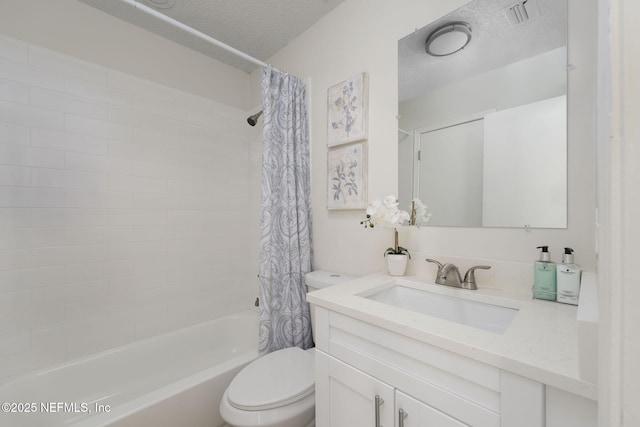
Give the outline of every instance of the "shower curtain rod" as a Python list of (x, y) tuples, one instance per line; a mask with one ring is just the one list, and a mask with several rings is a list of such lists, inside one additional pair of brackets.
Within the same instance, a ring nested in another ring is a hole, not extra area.
[(152, 8), (145, 5), (135, 0), (119, 0), (130, 5), (169, 24), (179, 28), (208, 42), (259, 66), (268, 67), (268, 64), (253, 57), (220, 41), (201, 32), (161, 13)]

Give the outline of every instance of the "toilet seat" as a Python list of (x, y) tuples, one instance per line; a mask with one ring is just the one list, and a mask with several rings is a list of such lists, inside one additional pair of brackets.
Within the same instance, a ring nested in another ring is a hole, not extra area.
[(247, 365), (233, 380), (227, 390), (227, 398), (230, 405), (239, 410), (252, 411), (260, 411), (283, 407), (301, 400), (314, 393), (315, 388), (314, 369), (314, 355), (312, 351), (307, 351), (294, 347), (280, 350), (264, 356)]

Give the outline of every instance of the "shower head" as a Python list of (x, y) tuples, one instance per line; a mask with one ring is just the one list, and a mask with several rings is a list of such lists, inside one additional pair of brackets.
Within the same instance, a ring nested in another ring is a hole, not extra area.
[(262, 110), (257, 113), (253, 115), (248, 118), (247, 119), (248, 124), (252, 126), (255, 126), (260, 115), (262, 115), (263, 111)]

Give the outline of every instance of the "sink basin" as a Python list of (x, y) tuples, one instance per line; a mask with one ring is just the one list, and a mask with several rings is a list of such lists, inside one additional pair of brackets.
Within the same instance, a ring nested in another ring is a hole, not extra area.
[(499, 334), (503, 334), (518, 312), (518, 309), (463, 299), (398, 285), (395, 285), (384, 290), (364, 297), (365, 298), (408, 310), (420, 313)]

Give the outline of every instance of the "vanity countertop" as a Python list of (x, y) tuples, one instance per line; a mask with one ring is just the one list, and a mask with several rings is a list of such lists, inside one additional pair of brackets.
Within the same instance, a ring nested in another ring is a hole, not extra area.
[[(374, 274), (310, 293), (306, 296), (310, 303), (439, 347), (540, 382), (593, 400), (597, 400), (597, 386), (579, 377), (577, 307), (560, 303), (533, 299), (489, 289), (468, 290), (436, 285), (429, 279), (413, 276), (395, 277), (384, 274)], [(519, 311), (504, 334), (490, 332), (368, 299), (359, 295), (368, 295), (389, 286), (395, 280), (404, 281), (430, 292), (515, 308)]]

